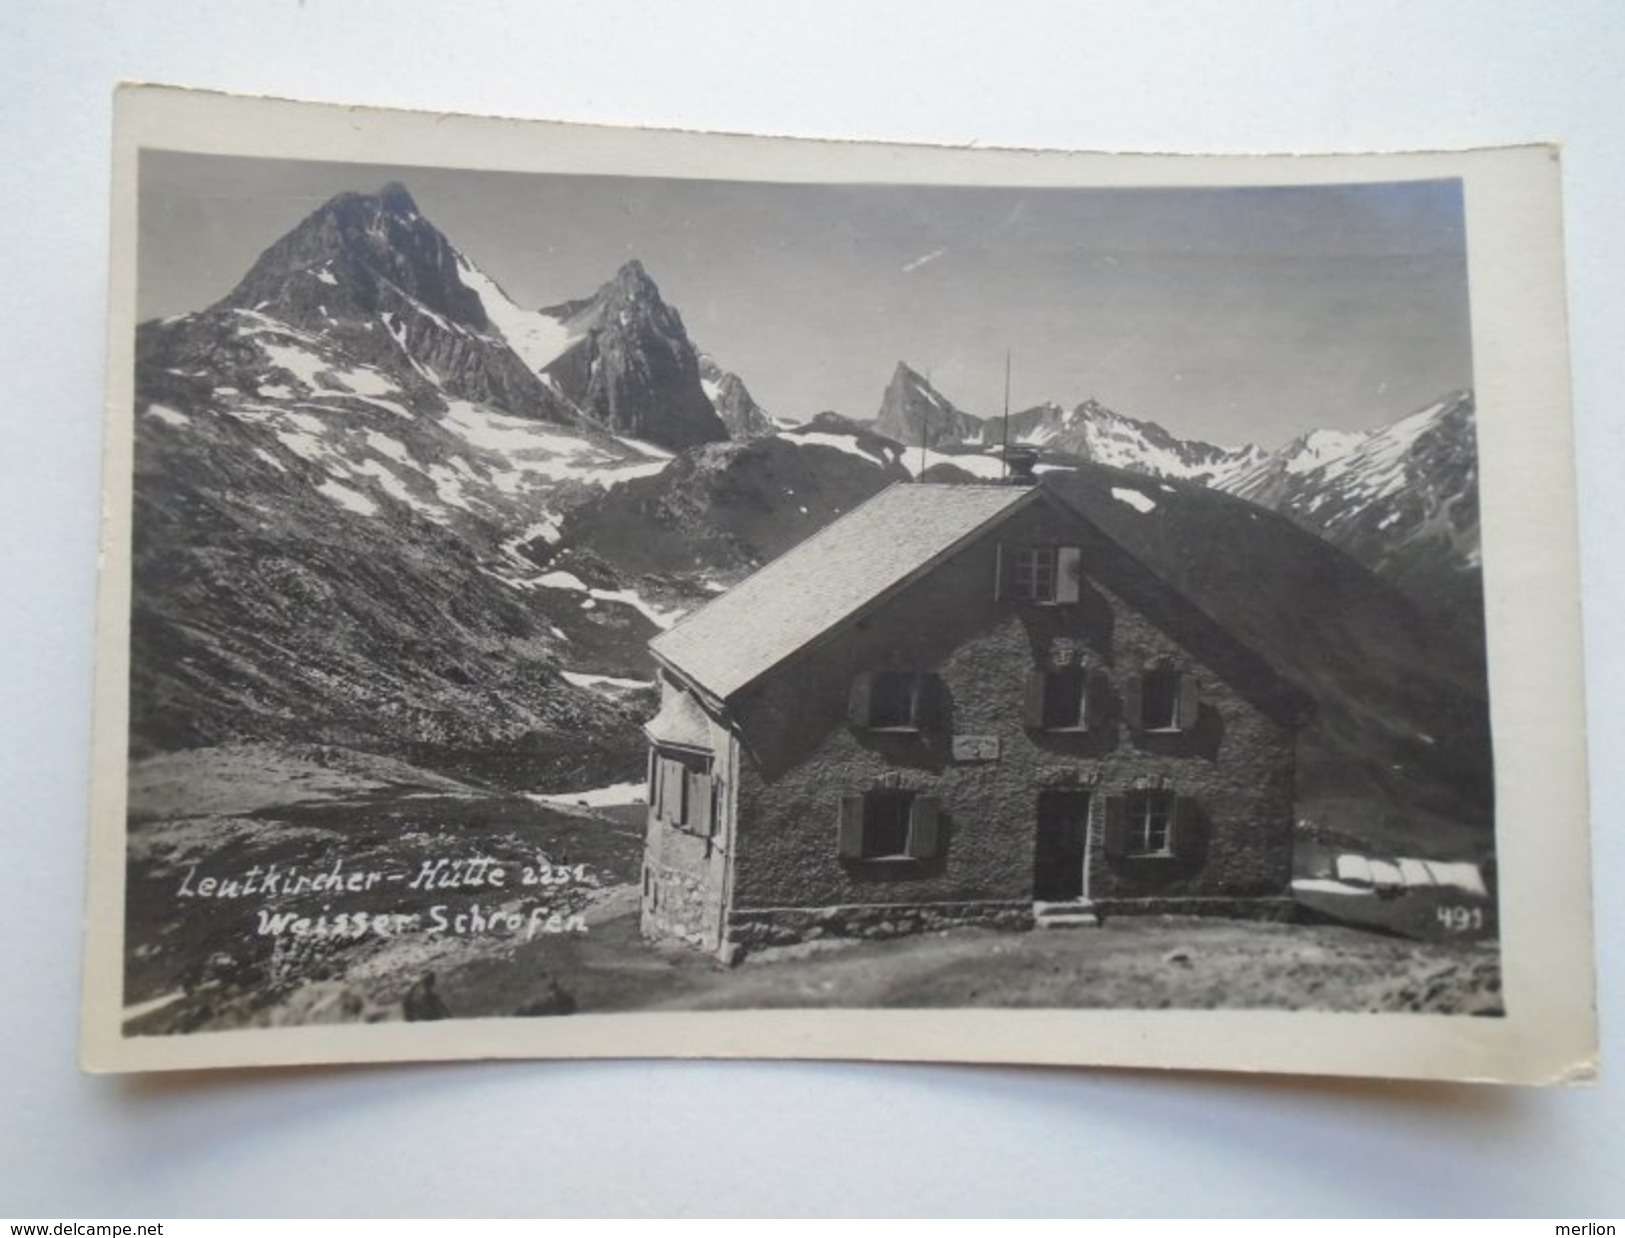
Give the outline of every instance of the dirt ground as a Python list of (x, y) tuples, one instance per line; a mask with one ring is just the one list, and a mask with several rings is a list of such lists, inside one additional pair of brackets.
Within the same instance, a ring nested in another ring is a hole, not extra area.
[[(1501, 1014), (1498, 953), (1493, 942), (1419, 942), (1336, 925), (1263, 923), (1175, 917), (1118, 917), (1098, 927), (1007, 933), (964, 928), (885, 941), (822, 940), (759, 952), (731, 969), (691, 948), (642, 940), (635, 882), (642, 854), (641, 810), (592, 811), (541, 804), (329, 750), (241, 749), (162, 759), (133, 774), (127, 921), (126, 1031), (153, 1034), (234, 1027), (400, 1019), (405, 1016), (492, 1017), (620, 1011), (810, 1007), (1247, 1008)], [(356, 893), (274, 891), (269, 897), (196, 898), (203, 877), (238, 878), (251, 871), (333, 873), (382, 873), (386, 880)], [(291, 916), (418, 913), (418, 925), (389, 935), (279, 936), (262, 932), (265, 911)], [(413, 890), (407, 882), (427, 864), (504, 865), (507, 885)], [(569, 868), (569, 880), (550, 886), (518, 884), (520, 871)], [(497, 923), (491, 929), (453, 927), (471, 912)], [(553, 916), (563, 931), (530, 931)]]

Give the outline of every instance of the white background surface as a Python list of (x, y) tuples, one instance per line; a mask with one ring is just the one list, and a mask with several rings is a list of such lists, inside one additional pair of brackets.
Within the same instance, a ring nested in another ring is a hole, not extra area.
[[(1592, 1218), (1625, 1213), (1625, 1087), (1606, 1068), (1621, 1046), (1621, 774), (1625, 578), (1612, 546), (1625, 448), (1620, 222), (1625, 196), (1625, 9), (1609, 3), (1245, 3), (826, 5), (433, 4), (425, 0), (264, 0), (115, 4), (13, 2), (0, 12), (0, 216), (9, 224), (0, 310), (0, 881), (5, 963), (0, 973), (0, 1214), (56, 1219), (114, 1216), (601, 1213), (1492, 1214)], [(1557, 140), (1565, 144), (1571, 319), (1586, 601), (1604, 1081), (1598, 1088), (1544, 1092), (1125, 1073), (761, 1063), (498, 1064), (127, 1079), (80, 1077), (74, 1066), (104, 336), (110, 94), (120, 77), (379, 105), (633, 124), (942, 143), (1184, 151), (1392, 149)]]

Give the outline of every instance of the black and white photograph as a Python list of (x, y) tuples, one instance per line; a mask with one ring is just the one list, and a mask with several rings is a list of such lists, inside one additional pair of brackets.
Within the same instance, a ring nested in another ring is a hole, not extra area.
[(1465, 176), (1386, 165), (1373, 175), (1051, 181), (710, 172), (448, 166), (423, 158), (311, 158), (142, 144), (132, 152), (130, 369), (108, 404), (128, 433), (127, 596), (117, 822), (99, 821), (118, 882), (116, 1040), (125, 1045), (385, 1024), (513, 1024), (545, 1055), (553, 1028), (703, 1012), (724, 1023), (757, 1012), (1187, 1012), (1264, 1012), (1486, 1027), (1520, 1013), (1504, 974), (1504, 737), (1495, 727), (1481, 514), (1481, 376)]

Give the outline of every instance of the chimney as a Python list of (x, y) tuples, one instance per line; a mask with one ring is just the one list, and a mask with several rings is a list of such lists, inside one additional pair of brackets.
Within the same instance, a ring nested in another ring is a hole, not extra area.
[(1010, 485), (1023, 486), (1034, 486), (1038, 480), (1034, 472), (1039, 453), (1029, 447), (1016, 446), (1004, 448), (1003, 457), (1007, 470), (1006, 483)]

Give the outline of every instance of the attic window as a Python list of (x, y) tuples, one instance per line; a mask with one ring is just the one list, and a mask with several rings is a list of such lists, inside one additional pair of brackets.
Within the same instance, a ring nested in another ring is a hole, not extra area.
[(1044, 603), (1055, 601), (1058, 570), (1057, 563), (1058, 547), (1029, 547), (1018, 550), (1015, 557), (1015, 593), (1022, 600)]
[(1081, 550), (1077, 547), (1045, 545), (1000, 547), (996, 591), (998, 597), (1038, 605), (1075, 604), (1079, 599), (1079, 584), (1081, 569)]
[(856, 727), (873, 731), (898, 732), (917, 732), (932, 729), (938, 711), (939, 681), (934, 674), (908, 671), (865, 672), (855, 678), (849, 696), (849, 721)]
[(1191, 730), (1196, 726), (1199, 713), (1199, 691), (1195, 676), (1172, 668), (1160, 667), (1146, 671), (1127, 683), (1125, 709), (1130, 725), (1144, 733), (1174, 733)]
[(863, 793), (842, 796), (840, 804), (838, 846), (840, 858), (844, 860), (870, 860), (927, 859), (937, 855), (939, 842), (939, 803), (935, 798), (907, 789), (877, 788)]

